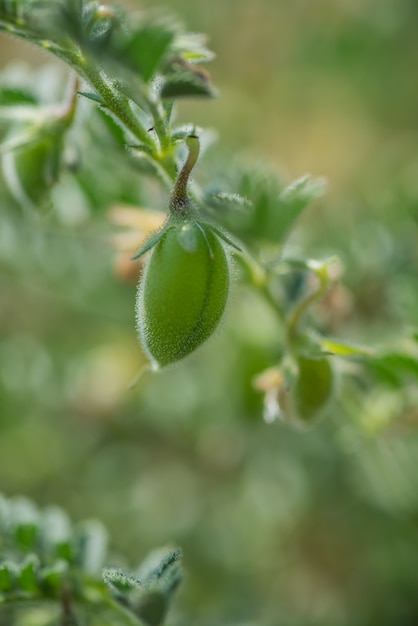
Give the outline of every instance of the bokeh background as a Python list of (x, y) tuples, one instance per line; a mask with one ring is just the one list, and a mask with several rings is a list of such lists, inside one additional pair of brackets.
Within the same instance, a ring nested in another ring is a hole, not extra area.
[[(304, 432), (285, 423), (264, 424), (261, 395), (251, 387), (252, 376), (277, 361), (280, 330), (272, 312), (254, 290), (237, 287), (225, 323), (215, 339), (193, 359), (159, 376), (145, 376), (133, 392), (126, 386), (143, 361), (134, 331), (135, 283), (120, 280), (114, 271), (114, 252), (109, 244), (106, 211), (116, 201), (141, 203), (151, 196), (144, 182), (133, 179), (110, 149), (99, 150), (86, 141), (81, 180), (92, 181), (88, 203), (65, 175), (56, 192), (57, 218), (35, 222), (22, 217), (3, 188), (0, 239), (0, 490), (9, 495), (26, 494), (41, 504), (63, 505), (75, 519), (98, 517), (108, 525), (114, 548), (127, 555), (133, 565), (156, 545), (177, 544), (183, 548), (187, 575), (172, 616), (183, 624), (261, 626), (415, 626), (418, 622), (418, 400), (413, 377), (400, 381), (365, 375), (363, 389), (341, 380), (338, 396), (316, 427)], [(178, 119), (217, 129), (218, 141), (211, 156), (268, 164), (288, 180), (309, 172), (327, 177), (329, 184), (327, 195), (303, 215), (288, 245), (309, 257), (338, 254), (344, 268), (340, 293), (316, 311), (318, 323), (332, 334), (381, 347), (399, 341), (418, 320), (418, 37), (418, 4), (413, 0), (210, 0), (172, 0), (166, 10), (178, 16), (190, 30), (207, 33), (217, 57), (209, 69), (221, 95), (217, 100), (180, 103)], [(19, 62), (11, 72), (26, 74), (21, 64), (29, 62), (32, 74), (46, 62), (51, 80), (65, 69), (28, 45), (1, 37), (1, 66)]]

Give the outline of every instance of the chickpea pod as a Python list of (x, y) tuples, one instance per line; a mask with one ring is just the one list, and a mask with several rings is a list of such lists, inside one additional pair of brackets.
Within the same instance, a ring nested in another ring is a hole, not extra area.
[(51, 133), (49, 135), (40, 131), (38, 136), (27, 143), (3, 155), (2, 166), (10, 192), (21, 205), (31, 209), (41, 207), (47, 195), (58, 178), (61, 162), (61, 157), (63, 146), (63, 138), (61, 132), (56, 133), (56, 136)]
[(63, 154), (65, 145), (65, 136), (74, 118), (77, 99), (77, 92), (79, 81), (76, 76), (72, 76), (68, 88), (68, 93), (62, 103), (46, 107), (24, 107), (24, 121), (14, 123), (2, 147), (1, 164), (5, 181), (11, 194), (22, 207), (31, 210), (40, 210), (46, 206), (49, 193), (54, 185), (58, 180), (63, 164)]
[(326, 405), (332, 394), (334, 385), (334, 377), (332, 368), (329, 359), (325, 357), (317, 358), (312, 358), (301, 356), (298, 359), (298, 377), (293, 392), (293, 399), (296, 412), (300, 419), (305, 422), (309, 422), (315, 419)]
[(209, 224), (201, 221), (187, 195), (187, 183), (199, 151), (198, 139), (193, 135), (187, 138), (189, 155), (175, 183), (170, 204), (170, 216), (161, 230), (153, 234), (136, 254), (137, 258), (152, 248), (139, 282), (136, 306), (138, 335), (145, 352), (150, 359), (154, 370), (174, 363), (192, 353), (212, 335), (221, 320), (227, 303), (230, 283), (230, 270), (228, 257), (221, 240), (222, 234)]

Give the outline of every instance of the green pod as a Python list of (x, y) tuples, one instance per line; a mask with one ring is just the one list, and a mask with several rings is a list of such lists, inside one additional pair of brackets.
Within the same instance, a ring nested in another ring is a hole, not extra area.
[(41, 133), (32, 140), (4, 154), (3, 159), (3, 170), (10, 192), (20, 204), (28, 208), (37, 208), (42, 207), (53, 185), (57, 182), (61, 168), (63, 145), (63, 134), (60, 129), (55, 134), (47, 133)]
[(293, 399), (295, 411), (298, 417), (307, 422), (315, 418), (324, 407), (332, 395), (334, 380), (333, 371), (328, 358), (323, 357), (317, 358), (299, 357), (297, 361), (298, 369), (298, 377), (293, 390)]
[(230, 279), (230, 271), (228, 259), (219, 237), (206, 225), (186, 221), (168, 226), (162, 234), (148, 258), (139, 285), (136, 305), (138, 334), (145, 351), (156, 369), (169, 365), (187, 356), (195, 350), (211, 336), (221, 320), (228, 298)]
[(19, 204), (26, 208), (43, 208), (47, 203), (49, 192), (58, 179), (62, 168), (65, 136), (73, 121), (76, 108), (79, 78), (75, 76), (70, 79), (68, 95), (63, 103), (47, 107), (25, 107), (24, 116), (20, 121), (13, 124), (0, 149), (2, 156), (2, 167), (5, 181), (11, 193)]

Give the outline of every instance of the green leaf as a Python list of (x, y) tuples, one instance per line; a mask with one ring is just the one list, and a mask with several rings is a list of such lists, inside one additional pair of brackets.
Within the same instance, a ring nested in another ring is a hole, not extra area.
[(147, 15), (139, 20), (135, 17), (125, 16), (122, 10), (106, 5), (93, 5), (86, 7), (82, 26), (75, 20), (70, 20), (71, 24), (67, 29), (78, 43), (86, 56), (107, 74), (107, 79), (116, 88), (143, 108), (146, 103), (144, 96), (144, 84), (149, 82), (163, 64), (171, 51), (171, 45), (176, 33), (177, 27), (173, 22), (154, 15)]
[(45, 551), (52, 554), (55, 559), (56, 557), (70, 561), (73, 556), (73, 547), (71, 544), (71, 525), (67, 514), (58, 507), (49, 507), (42, 512), (41, 521), (41, 527), (42, 541)]
[(10, 514), (8, 501), (0, 494), (0, 536), (8, 531)]
[(38, 588), (37, 574), (39, 569), (39, 559), (36, 555), (32, 554), (27, 556), (20, 566), (19, 570), (17, 574), (17, 580), (19, 585), (23, 590), (31, 592), (35, 592)]
[(242, 252), (242, 250), (239, 246), (229, 235), (229, 234), (214, 226), (208, 223), (208, 227), (222, 240), (228, 245), (235, 249), (236, 251), (241, 252)]
[(15, 564), (8, 561), (0, 562), (0, 592), (8, 591), (13, 589), (15, 582), (17, 573)]
[(140, 588), (142, 584), (139, 578), (127, 573), (120, 569), (110, 568), (105, 568), (103, 571), (103, 579), (106, 585), (110, 587), (114, 591), (125, 593), (132, 591), (134, 589)]
[(104, 582), (110, 589), (116, 593), (116, 599), (129, 608), (142, 620), (150, 626), (160, 626), (167, 612), (171, 598), (181, 579), (181, 572), (179, 562), (181, 555), (179, 549), (173, 550), (159, 550), (151, 553), (135, 575), (129, 574), (119, 569), (107, 568), (103, 573)]
[(215, 97), (216, 93), (211, 84), (209, 75), (201, 69), (197, 70), (190, 65), (183, 64), (177, 66), (173, 72), (168, 74), (161, 92), (161, 97), (170, 99), (182, 97)]
[(139, 576), (143, 583), (145, 589), (137, 596), (135, 604), (135, 613), (141, 617), (149, 626), (159, 626), (164, 620), (171, 598), (182, 578), (180, 565), (181, 551), (177, 549), (167, 551), (159, 550), (151, 553), (138, 571)]
[(180, 561), (183, 554), (179, 548), (166, 550), (167, 549), (162, 549), (156, 550), (150, 553), (138, 570), (138, 574), (143, 583), (149, 584), (158, 581), (163, 584), (167, 576), (171, 577), (173, 572), (180, 573)]
[[(0, 494), (0, 604), (13, 604), (18, 601), (42, 601), (52, 599), (62, 599), (63, 589), (68, 589), (76, 602), (83, 606), (87, 614), (94, 614), (99, 603), (119, 601), (129, 623), (148, 624), (152, 626), (160, 625), (166, 613), (173, 593), (181, 579), (179, 550), (163, 550), (152, 553), (140, 571), (131, 573), (115, 568), (102, 569), (107, 545), (107, 535), (103, 526), (98, 522), (90, 521), (79, 524), (74, 533), (66, 513), (56, 506), (39, 511), (32, 501), (22, 497), (7, 499)], [(64, 549), (67, 558), (55, 558)], [(29, 543), (32, 549), (28, 553)]]
[(101, 97), (95, 93), (94, 92), (78, 91), (78, 94), (101, 105), (102, 106), (104, 106), (104, 103)]
[(126, 142), (125, 131), (121, 125), (109, 111), (107, 108), (96, 107), (96, 113), (100, 119), (106, 127), (117, 146), (125, 151), (126, 146)]
[(70, 7), (71, 11), (76, 15), (80, 16), (80, 18), (82, 17), (84, 2), (84, 0), (66, 0), (66, 4)]
[(246, 243), (252, 246), (266, 243), (281, 246), (298, 216), (311, 200), (318, 196), (324, 187), (323, 181), (306, 176), (302, 177), (284, 189), (278, 176), (267, 167), (258, 167), (251, 169), (244, 168), (235, 175), (236, 181), (230, 181), (229, 185), (234, 185), (238, 195), (226, 193), (212, 195), (207, 197), (208, 205), (215, 208), (217, 203), (222, 210), (217, 211), (216, 217), (230, 232)]
[(0, 28), (38, 43), (44, 38), (50, 40), (54, 39), (56, 43), (63, 43), (63, 39), (67, 37), (66, 32), (66, 28), (68, 24), (63, 25), (61, 18), (61, 12), (69, 6), (71, 0), (57, 0), (53, 3), (42, 0), (22, 0), (18, 1), (4, 0), (0, 4)]
[(170, 48), (170, 45), (174, 38), (174, 30), (168, 23), (150, 21), (142, 24), (132, 35), (123, 52), (123, 54), (130, 66), (139, 73), (145, 82), (148, 82), (154, 74)]
[(315, 178), (308, 174), (306, 174), (293, 182), (280, 193), (280, 200), (293, 208), (293, 211), (299, 211), (305, 207), (309, 203), (323, 195), (326, 187), (326, 181), (322, 178)]
[(39, 574), (40, 583), (48, 594), (52, 593), (54, 594), (58, 592), (62, 587), (63, 582), (66, 578), (69, 570), (68, 563), (63, 560), (57, 560), (52, 566), (43, 568)]
[(104, 560), (106, 555), (108, 539), (106, 529), (100, 522), (92, 520), (93, 521), (87, 521), (80, 525), (76, 531), (74, 546), (75, 560), (79, 567), (86, 571), (89, 574), (96, 574), (100, 572), (104, 564)]
[(10, 500), (10, 530), (16, 541), (23, 548), (33, 548), (39, 532), (39, 514), (35, 506), (29, 499), (22, 497), (17, 497)]
[(185, 61), (192, 63), (201, 63), (210, 61), (214, 59), (215, 55), (212, 51), (208, 49), (206, 45), (207, 39), (206, 35), (199, 33), (182, 33), (177, 35), (172, 46), (172, 51), (176, 54), (180, 55)]
[(18, 87), (3, 85), (5, 86), (0, 86), (0, 106), (32, 105), (37, 105), (37, 100), (33, 93), (23, 87)]
[(237, 193), (223, 192), (217, 192), (206, 195), (202, 204), (206, 207), (208, 205), (216, 209), (223, 209), (228, 210), (233, 209), (237, 209), (237, 210), (248, 207), (249, 209), (252, 205), (252, 202), (248, 199)]
[(338, 356), (344, 357), (359, 356), (369, 357), (374, 353), (371, 349), (364, 346), (360, 346), (349, 342), (322, 337), (317, 337), (318, 342), (324, 352)]
[(314, 200), (323, 195), (325, 188), (325, 180), (321, 178), (314, 178), (309, 175), (306, 175), (294, 181), (279, 194), (278, 203), (274, 229), (281, 239), (286, 236), (303, 210)]
[(397, 386), (400, 385), (404, 376), (409, 376), (414, 378), (418, 378), (418, 357), (407, 353), (394, 351), (392, 352), (388, 352), (378, 355), (370, 361), (370, 365), (376, 372), (380, 373), (387, 378), (388, 381)]
[(169, 604), (167, 596), (162, 591), (155, 589), (154, 590), (150, 589), (142, 594), (137, 602), (137, 606), (135, 608), (135, 612), (144, 622), (150, 626), (160, 626), (163, 622), (167, 612)]

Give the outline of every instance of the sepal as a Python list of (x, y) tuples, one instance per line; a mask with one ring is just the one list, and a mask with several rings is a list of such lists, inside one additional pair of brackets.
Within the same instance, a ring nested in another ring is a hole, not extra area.
[(138, 259), (155, 246), (169, 227), (163, 226), (162, 228), (150, 234), (149, 236), (138, 249), (132, 258), (132, 260)]

